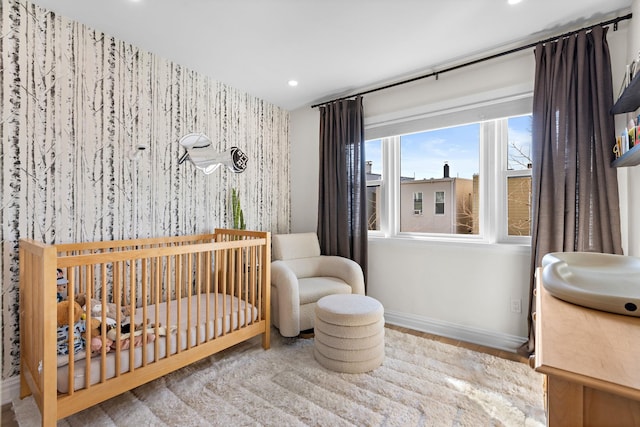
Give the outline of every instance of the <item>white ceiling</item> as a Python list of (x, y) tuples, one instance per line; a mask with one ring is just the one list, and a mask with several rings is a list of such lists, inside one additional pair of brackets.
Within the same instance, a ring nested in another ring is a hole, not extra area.
[[(34, 3), (185, 66), (289, 110), (415, 75), (427, 73), (489, 52), (555, 35), (587, 23), (594, 23), (629, 12), (632, 0), (525, 0), (512, 7), (504, 0), (193, 0), (36, 0)], [(300, 82), (294, 89), (286, 83), (293, 78)]]

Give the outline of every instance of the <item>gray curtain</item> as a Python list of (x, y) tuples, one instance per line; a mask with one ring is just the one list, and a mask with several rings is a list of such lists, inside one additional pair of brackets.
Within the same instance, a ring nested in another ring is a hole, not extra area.
[(362, 96), (355, 99), (338, 101), (320, 106), (320, 149), (318, 221), (317, 230), (322, 254), (335, 255), (353, 259), (362, 267), (366, 285), (367, 266), (366, 182), (364, 147), (364, 130)]
[(533, 274), (546, 253), (557, 251), (584, 251), (622, 254), (621, 241), (618, 190), (616, 170), (610, 166), (615, 138), (614, 118), (610, 113), (613, 102), (610, 56), (606, 38), (607, 28), (598, 27), (535, 48), (536, 66), (533, 103), (532, 156), (533, 160), (532, 185), (532, 243), (529, 315), (529, 340), (520, 350), (530, 353), (534, 351), (534, 324), (531, 315), (535, 310), (534, 285)]

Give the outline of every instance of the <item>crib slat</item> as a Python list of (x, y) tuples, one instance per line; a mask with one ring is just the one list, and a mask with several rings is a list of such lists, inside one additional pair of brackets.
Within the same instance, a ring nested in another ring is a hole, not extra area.
[(225, 249), (223, 252), (223, 260), (224, 258), (222, 273), (222, 292), (223, 296), (222, 301), (222, 336), (226, 335), (227, 303), (227, 298), (226, 298), (228, 290), (228, 275), (229, 255), (228, 250)]
[[(252, 267), (250, 272), (250, 276), (248, 279), (252, 286), (249, 287), (250, 297), (250, 303), (251, 307), (255, 307), (256, 298), (255, 300), (256, 292), (256, 273), (259, 267), (258, 262), (256, 255), (256, 248), (251, 246), (250, 251), (250, 258)], [(254, 320), (251, 314), (251, 324), (253, 324)], [(246, 312), (249, 313), (249, 310)]]
[[(97, 300), (97, 294), (95, 291), (96, 287), (95, 284), (89, 284), (85, 281), (88, 275), (89, 266), (79, 266), (77, 269), (77, 273), (76, 277), (79, 279), (77, 285), (78, 292), (84, 295), (85, 304), (84, 309), (84, 346), (83, 350), (86, 354), (85, 355), (84, 379), (89, 378), (91, 371), (91, 361), (92, 355), (90, 351), (91, 331), (90, 333), (92, 314), (93, 310), (92, 299)], [(91, 381), (85, 381), (85, 388), (87, 384)], [(87, 386), (91, 387), (91, 383)]]
[(229, 268), (231, 275), (229, 282), (230, 286), (230, 297), (231, 295), (230, 303), (230, 328), (229, 332), (231, 332), (235, 329), (233, 324), (238, 322), (238, 310), (234, 309), (234, 304), (237, 305), (236, 298), (240, 296), (237, 295), (238, 287), (238, 279), (239, 281), (238, 272), (238, 249), (230, 249), (231, 260)]
[[(261, 274), (258, 276), (256, 285), (258, 294), (258, 318), (261, 319), (263, 318), (263, 300), (265, 297), (262, 292), (263, 288), (269, 288), (266, 290), (270, 290), (270, 286), (265, 286), (263, 280), (264, 276), (270, 277), (270, 273), (268, 273), (268, 268), (270, 268), (270, 264), (271, 260), (269, 254), (268, 258), (266, 257), (262, 247), (258, 247), (258, 251), (261, 255), (259, 263), (261, 270)], [(269, 262), (265, 262), (267, 258)]]
[(264, 294), (261, 295), (260, 303), (258, 306), (264, 310), (259, 318), (264, 320), (266, 326), (262, 338), (262, 345), (264, 349), (270, 349), (270, 343), (271, 320), (270, 309), (271, 285), (270, 281), (271, 275), (270, 265), (271, 267), (271, 253), (270, 234), (267, 233), (266, 238), (266, 245), (258, 247), (258, 250), (262, 255), (260, 262), (262, 274), (258, 278), (260, 292), (264, 289)]
[[(106, 380), (106, 336), (107, 329), (106, 310), (103, 309), (101, 315), (101, 340), (102, 342), (100, 368), (100, 376), (101, 382), (105, 382)], [(107, 293), (107, 283), (106, 264), (102, 263), (100, 266), (100, 279), (103, 307), (106, 307)], [(116, 298), (116, 322), (120, 321), (120, 312), (121, 314), (119, 295), (116, 288), (114, 291)], [(115, 368), (119, 371), (120, 366), (118, 361)]]
[(210, 298), (211, 292), (211, 284), (212, 256), (212, 252), (207, 252), (205, 259), (205, 293), (206, 297), (205, 312), (205, 319), (206, 319), (204, 332), (205, 334), (205, 342), (210, 340), (210, 328), (211, 310)]
[[(135, 323), (134, 321), (136, 313), (136, 290), (135, 281), (133, 275), (134, 273), (132, 268), (130, 271), (131, 278), (128, 284), (124, 278), (122, 283), (126, 286), (124, 287), (129, 286), (129, 300), (130, 312), (129, 339), (129, 347), (127, 350), (129, 354), (129, 372), (134, 372), (135, 358), (133, 341), (134, 337), (133, 336)], [(126, 271), (123, 267), (122, 270), (123, 278), (126, 277)], [(121, 262), (123, 266), (124, 266), (124, 262)]]
[[(113, 270), (113, 285), (114, 289), (113, 292), (116, 298), (117, 307), (126, 305), (125, 290), (121, 285), (118, 272), (119, 272), (118, 263), (114, 263)], [(115, 360), (116, 364), (115, 375), (116, 377), (120, 376), (121, 368), (121, 359), (120, 354), (121, 350), (120, 339), (120, 331), (118, 327), (116, 329), (116, 338), (114, 344)], [(123, 320), (119, 309), (116, 315), (116, 325), (121, 325)]]
[[(99, 368), (100, 372), (100, 383), (105, 383), (107, 380), (107, 375), (106, 368), (107, 370), (106, 360), (107, 348), (106, 344), (107, 340), (106, 333), (107, 335), (107, 324), (106, 309), (108, 288), (107, 283), (107, 274), (106, 264), (102, 263), (100, 266), (100, 285), (101, 295), (102, 311), (100, 314), (101, 329), (100, 327), (100, 337), (101, 343)], [(116, 304), (116, 313), (117, 311), (116, 319), (118, 319), (120, 308), (119, 304)], [(89, 270), (93, 272), (93, 269)], [(85, 378), (91, 378), (90, 376)]]
[(214, 294), (216, 297), (214, 301), (214, 317), (213, 315), (214, 323), (214, 339), (218, 338), (219, 334), (218, 332), (220, 315), (219, 317), (219, 284), (220, 264), (222, 260), (221, 255), (219, 251), (215, 251), (214, 254), (215, 258), (214, 269), (214, 277), (213, 275), (214, 283)]
[[(146, 259), (140, 260), (142, 270), (140, 278), (142, 309), (142, 362), (143, 367), (147, 365), (147, 328), (148, 326), (146, 322), (148, 318), (148, 291), (147, 282)], [(135, 279), (136, 273), (136, 269), (132, 269), (131, 278), (132, 287), (136, 287), (132, 285), (139, 283)], [(130, 341), (131, 347), (134, 347), (134, 340), (133, 331), (131, 332)], [(130, 265), (135, 266), (135, 261), (132, 260)], [(132, 327), (134, 323), (132, 319), (131, 325)]]
[(196, 301), (197, 301), (196, 314), (196, 340), (195, 345), (200, 345), (200, 343), (204, 341), (205, 337), (202, 336), (200, 331), (201, 313), (202, 307), (200, 295), (202, 294), (202, 271), (203, 265), (202, 263), (203, 253), (199, 253), (195, 255), (196, 257), (196, 288), (195, 292), (198, 297)]
[[(169, 327), (171, 325), (170, 321), (171, 317), (171, 306), (169, 303), (171, 300), (172, 291), (171, 270), (172, 260), (165, 257), (166, 267), (166, 297), (165, 301), (167, 302), (166, 307), (166, 315), (165, 326)], [(167, 349), (170, 345), (170, 334), (165, 335), (165, 343)]]
[(186, 319), (187, 317), (186, 342), (187, 340), (186, 348), (189, 349), (192, 347), (191, 337), (192, 323), (191, 319), (192, 307), (192, 303), (191, 294), (193, 279), (193, 270), (192, 256), (188, 255), (186, 258), (187, 262), (187, 266), (186, 270), (187, 278), (185, 284), (185, 291), (187, 298), (187, 312)]
[[(68, 342), (67, 340), (68, 362), (68, 384), (74, 384), (74, 380), (73, 376), (75, 363), (74, 357), (75, 351), (75, 339), (74, 304), (69, 304), (67, 314)], [(69, 301), (75, 301), (75, 278), (74, 269), (68, 269), (67, 278), (68, 282), (67, 287), (67, 295)], [(73, 386), (70, 391), (70, 394), (73, 394)]]
[(160, 339), (159, 335), (160, 315), (159, 309), (161, 300), (161, 294), (160, 281), (161, 277), (160, 264), (160, 258), (153, 258), (153, 263), (154, 271), (153, 269), (152, 279), (155, 298), (155, 308), (154, 319), (156, 319), (155, 324), (154, 358), (154, 362), (157, 362), (159, 359), (159, 351)]
[[(182, 286), (178, 285), (182, 283), (182, 255), (178, 255), (176, 261), (175, 270), (176, 268), (176, 300), (180, 301), (182, 297), (181, 292)], [(181, 353), (182, 333), (182, 328), (178, 328), (177, 333), (177, 353)], [(176, 304), (176, 324), (180, 325), (182, 320), (181, 315), (181, 304)]]

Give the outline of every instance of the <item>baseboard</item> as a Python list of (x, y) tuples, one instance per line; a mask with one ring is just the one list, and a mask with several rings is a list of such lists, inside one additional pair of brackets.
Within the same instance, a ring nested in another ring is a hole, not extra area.
[(386, 322), (390, 324), (454, 339), (484, 346), (507, 351), (514, 352), (526, 341), (525, 337), (511, 335), (475, 328), (416, 315), (385, 310), (384, 316)]
[(14, 399), (19, 398), (20, 392), (20, 379), (19, 374), (2, 381), (2, 391), (1, 389), (2, 396), (2, 405), (9, 403)]

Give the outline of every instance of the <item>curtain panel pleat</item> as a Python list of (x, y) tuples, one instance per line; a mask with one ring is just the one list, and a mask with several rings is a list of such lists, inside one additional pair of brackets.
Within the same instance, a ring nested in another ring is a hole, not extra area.
[(614, 117), (609, 113), (613, 103), (613, 95), (609, 49), (606, 39), (607, 27), (596, 27), (589, 32), (583, 31), (552, 43), (538, 45), (535, 49), (536, 70), (535, 75), (533, 109), (532, 148), (533, 167), (532, 176), (532, 238), (529, 316), (529, 339), (520, 352), (531, 354), (534, 350), (534, 324), (531, 314), (536, 311), (533, 293), (535, 287), (534, 274), (544, 255), (551, 252), (568, 251), (585, 251), (622, 254), (621, 241), (617, 173), (611, 166), (613, 143), (615, 139)]
[(362, 97), (351, 100), (337, 101), (320, 107), (320, 131), (318, 221), (317, 231), (322, 254), (346, 257), (354, 260), (362, 267), (366, 285), (367, 268), (366, 182), (364, 148), (364, 125)]

